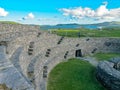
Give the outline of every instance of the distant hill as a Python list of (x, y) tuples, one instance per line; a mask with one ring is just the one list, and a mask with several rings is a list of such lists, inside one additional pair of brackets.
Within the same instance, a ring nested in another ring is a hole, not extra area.
[(53, 29), (75, 29), (82, 28), (95, 29), (101, 27), (105, 28), (114, 27), (120, 27), (120, 22), (116, 22), (114, 21), (112, 22), (106, 22), (94, 24), (75, 24), (77, 23), (69, 24), (64, 24), (50, 25), (43, 25), (39, 26), (42, 27), (40, 28), (44, 30)]
[(20, 24), (20, 23), (12, 21), (0, 21), (0, 23), (5, 24)]

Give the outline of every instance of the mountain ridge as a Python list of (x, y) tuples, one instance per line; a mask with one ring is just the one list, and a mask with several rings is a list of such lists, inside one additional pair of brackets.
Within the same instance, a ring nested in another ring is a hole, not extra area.
[(96, 29), (102, 27), (100, 28), (104, 28), (108, 27), (106, 28), (111, 27), (120, 27), (120, 22), (113, 21), (111, 22), (105, 22), (101, 23), (89, 24), (80, 24), (74, 23), (64, 24), (50, 25), (41, 25), (41, 29), (46, 29), (44, 30), (53, 29), (74, 29), (83, 28), (92, 29)]

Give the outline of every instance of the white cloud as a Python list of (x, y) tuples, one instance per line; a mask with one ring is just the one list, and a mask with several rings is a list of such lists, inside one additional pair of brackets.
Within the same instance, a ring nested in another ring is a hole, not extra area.
[(34, 17), (33, 13), (29, 13), (27, 17), (30, 19), (33, 19), (35, 16)]
[(105, 15), (109, 14), (109, 11), (106, 7), (106, 5), (101, 5), (95, 12), (95, 16), (97, 17), (101, 17)]
[(106, 20), (104, 19), (108, 20), (113, 19), (120, 18), (120, 8), (108, 9), (107, 10), (107, 6), (108, 2), (103, 2), (103, 5), (101, 5), (95, 10), (92, 9), (88, 7), (84, 8), (80, 7), (70, 9), (64, 8), (60, 9), (61, 13), (62, 11), (64, 16), (69, 16), (75, 18), (81, 19), (82, 18), (87, 18), (85, 17), (98, 20), (101, 19), (99, 20), (103, 19)]
[(29, 13), (28, 15), (22, 18), (23, 20), (30, 19), (34, 19), (35, 17), (33, 13)]
[(8, 12), (3, 9), (5, 8), (0, 8), (0, 16), (4, 17), (8, 15)]
[(51, 19), (49, 18), (39, 18), (38, 21), (49, 21)]

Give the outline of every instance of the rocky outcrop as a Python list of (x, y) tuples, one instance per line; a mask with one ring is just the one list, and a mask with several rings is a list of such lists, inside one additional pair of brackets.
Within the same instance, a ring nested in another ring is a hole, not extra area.
[(120, 61), (120, 58), (116, 59), (111, 60), (111, 62), (107, 61), (100, 62), (97, 67), (97, 71), (96, 76), (97, 78), (101, 83), (103, 85), (109, 90), (120, 90), (120, 71), (115, 68), (114, 68), (116, 63), (119, 61)]

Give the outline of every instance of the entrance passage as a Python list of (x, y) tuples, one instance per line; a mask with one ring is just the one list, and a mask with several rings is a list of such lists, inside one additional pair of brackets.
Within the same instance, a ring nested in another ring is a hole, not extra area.
[(80, 48), (79, 50), (76, 50), (75, 55), (77, 57), (82, 57), (82, 53)]

